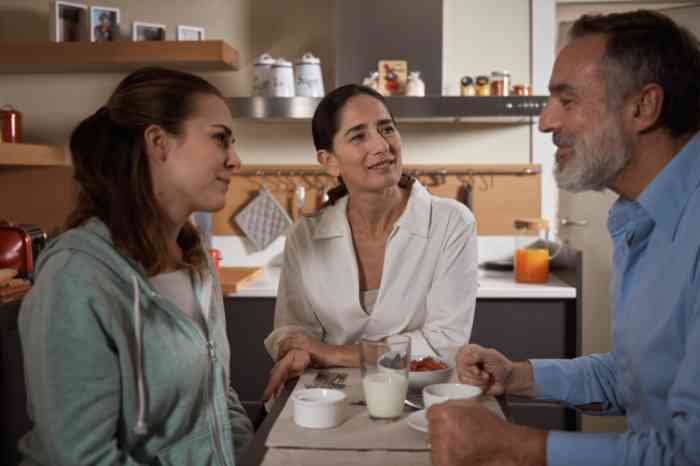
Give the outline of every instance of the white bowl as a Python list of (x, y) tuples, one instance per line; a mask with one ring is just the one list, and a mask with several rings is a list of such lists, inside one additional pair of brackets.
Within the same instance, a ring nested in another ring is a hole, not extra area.
[(434, 404), (441, 403), (455, 399), (472, 399), (478, 397), (482, 394), (482, 388), (475, 386), (466, 384), (452, 383), (442, 383), (444, 384), (427, 385), (423, 390), (423, 403), (426, 410)]
[(317, 388), (298, 390), (292, 395), (294, 402), (294, 422), (301, 427), (316, 429), (320, 429), (331, 428), (341, 424), (344, 420), (346, 408), (346, 394), (340, 390)]
[[(445, 363), (448, 367), (445, 369), (430, 371), (409, 371), (409, 390), (418, 391), (429, 385), (444, 383), (449, 381), (452, 375), (454, 368), (454, 362), (447, 359), (435, 356), (430, 356), (435, 360)], [(414, 360), (419, 360), (428, 356), (416, 356), (411, 359)]]

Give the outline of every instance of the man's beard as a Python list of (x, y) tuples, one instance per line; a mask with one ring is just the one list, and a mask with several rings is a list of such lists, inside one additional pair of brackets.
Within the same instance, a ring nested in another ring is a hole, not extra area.
[(608, 121), (600, 125), (589, 137), (584, 136), (577, 139), (572, 138), (567, 140), (561, 137), (559, 133), (554, 134), (555, 144), (562, 144), (571, 147), (570, 155), (565, 162), (564, 168), (557, 162), (554, 169), (554, 175), (558, 188), (573, 192), (580, 192), (589, 190), (601, 191), (610, 186), (619, 173), (626, 167), (631, 158), (631, 146), (626, 142), (620, 125), (608, 119)]

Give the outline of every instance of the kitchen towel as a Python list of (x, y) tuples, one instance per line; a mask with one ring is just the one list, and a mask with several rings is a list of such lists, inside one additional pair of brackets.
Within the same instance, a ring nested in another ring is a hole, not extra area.
[(232, 219), (238, 225), (255, 247), (257, 251), (263, 250), (278, 237), (285, 232), (292, 222), (288, 214), (277, 202), (268, 189), (263, 186), (258, 192), (255, 198), (237, 214)]

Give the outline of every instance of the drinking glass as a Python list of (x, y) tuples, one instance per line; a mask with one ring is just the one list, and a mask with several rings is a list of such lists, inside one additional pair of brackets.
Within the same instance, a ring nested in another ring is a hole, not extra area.
[(365, 399), (371, 419), (379, 421), (392, 421), (401, 417), (407, 392), (411, 353), (411, 342), (409, 336), (398, 335), (376, 340), (362, 339), (360, 343), (361, 365), (362, 380)]

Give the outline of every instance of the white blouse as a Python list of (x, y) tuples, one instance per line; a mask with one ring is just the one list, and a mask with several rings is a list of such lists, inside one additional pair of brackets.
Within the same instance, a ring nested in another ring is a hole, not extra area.
[(417, 180), (413, 185), (406, 208), (387, 239), (383, 272), (377, 297), (371, 312), (365, 312), (361, 302), (358, 266), (346, 213), (347, 195), (313, 217), (301, 219), (291, 230), (286, 241), (284, 260), (277, 297), (273, 332), (265, 339), (265, 346), (272, 357), (276, 359), (280, 342), (291, 333), (301, 331), (334, 345), (355, 343), (361, 338), (377, 338), (397, 334), (405, 334), (411, 337), (413, 355), (437, 354), (452, 359), (459, 348), (469, 340), (473, 322), (477, 288), (477, 237), (475, 219), (466, 206), (454, 200), (433, 196)]

